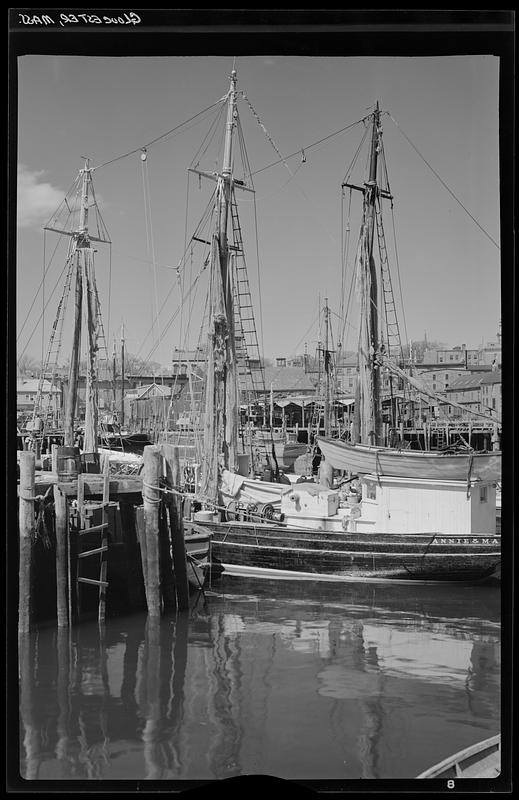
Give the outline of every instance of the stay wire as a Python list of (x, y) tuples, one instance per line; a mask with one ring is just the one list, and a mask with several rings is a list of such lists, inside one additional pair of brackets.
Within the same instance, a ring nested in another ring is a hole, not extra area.
[(440, 176), (429, 163), (405, 133), (403, 130), (389, 112), (386, 112), (404, 137), (427, 166), (444, 187), (482, 232), (494, 245), (500, 251), (500, 246), (475, 218), (460, 200), (459, 200), (454, 193)]
[(221, 98), (203, 110), (166, 132), (153, 139), (148, 142), (121, 155), (100, 164), (92, 168), (92, 171), (107, 166), (134, 154), (141, 152), (144, 148), (148, 148), (175, 132), (204, 114), (225, 100), (225, 98)]
[[(35, 293), (33, 300), (24, 320), (21, 328), (17, 336), (17, 343), (24, 329), (38, 296), (44, 280), (45, 274), (47, 274), (59, 246), (62, 241), (62, 236), (60, 236), (57, 242), (46, 269), (43, 277)], [(71, 213), (70, 211), (65, 224), (67, 223)], [(45, 246), (45, 233), (46, 233), (44, 228), (44, 248)], [(31, 336), (32, 339), (32, 333)]]
[(307, 145), (286, 156), (281, 156), (278, 160), (267, 165), (253, 172), (254, 176), (282, 162), (285, 163), (289, 159), (301, 155), (302, 151), (307, 151), (328, 140), (345, 132), (355, 126), (363, 122), (368, 117), (365, 117), (338, 130), (309, 145)]

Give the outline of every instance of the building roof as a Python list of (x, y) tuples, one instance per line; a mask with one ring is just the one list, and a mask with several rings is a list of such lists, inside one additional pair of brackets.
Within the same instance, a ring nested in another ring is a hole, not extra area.
[(495, 384), (502, 383), (502, 373), (501, 369), (496, 371), (492, 371), (480, 378), (480, 385)]
[[(17, 392), (34, 393), (38, 392), (39, 383), (39, 379), (30, 379), (28, 380), (17, 381)], [(51, 391), (51, 384), (49, 381), (43, 381), (42, 387), (42, 391), (47, 393)], [(56, 393), (61, 392), (58, 386), (52, 387), (52, 391)]]
[(136, 388), (134, 398), (138, 400), (144, 399), (148, 397), (171, 397), (171, 386), (163, 386), (156, 383), (144, 385)]
[(265, 367), (264, 371), (265, 379), (265, 389), (270, 392), (271, 385), (274, 392), (285, 391), (294, 393), (298, 393), (306, 391), (314, 391), (315, 387), (315, 380), (306, 372), (303, 367), (287, 366), (282, 367)]
[(478, 389), (482, 380), (481, 375), (467, 374), (469, 375), (464, 375), (456, 380), (446, 389), (446, 393), (451, 393), (461, 391), (468, 391)]

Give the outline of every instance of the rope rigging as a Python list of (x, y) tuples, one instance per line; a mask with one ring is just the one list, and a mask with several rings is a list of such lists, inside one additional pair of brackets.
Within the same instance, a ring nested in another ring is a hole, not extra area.
[(445, 182), (429, 163), (410, 139), (398, 123), (389, 112), (386, 112), (400, 132), (419, 156), (431, 171), (453, 198), (460, 206), (489, 240), (493, 243), (496, 248), (500, 251), (500, 246), (476, 219), (459, 199)]

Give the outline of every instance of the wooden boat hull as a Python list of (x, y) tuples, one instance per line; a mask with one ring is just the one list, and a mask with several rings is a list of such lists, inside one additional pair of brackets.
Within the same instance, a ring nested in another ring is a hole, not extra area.
[(248, 571), (252, 574), (265, 574), (292, 577), (304, 577), (357, 580), (380, 579), (385, 580), (478, 581), (493, 576), (500, 566), (500, 537), (495, 535), (425, 534), (361, 534), (312, 531), (305, 529), (294, 529), (268, 524), (255, 525), (247, 522), (192, 522), (185, 520), (186, 531), (212, 531), (211, 548), (212, 558), (218, 560), (226, 571)]
[(388, 448), (372, 447), (364, 445), (354, 445), (338, 440), (326, 439), (318, 437), (317, 441), (322, 453), (334, 468), (349, 471), (356, 474), (366, 474), (370, 473), (398, 477), (410, 477), (422, 479), (471, 480), (477, 479), (485, 481), (501, 480), (501, 453), (442, 454), (438, 452), (401, 451)]
[(187, 566), (187, 575), (189, 584), (194, 588), (201, 588), (204, 582), (206, 573), (210, 563), (211, 531), (198, 532), (186, 531), (184, 536)]
[(500, 757), (501, 735), (496, 735), (462, 750), (430, 768), (416, 777), (420, 779), (436, 778), (440, 779), (461, 778), (496, 778), (500, 773)]

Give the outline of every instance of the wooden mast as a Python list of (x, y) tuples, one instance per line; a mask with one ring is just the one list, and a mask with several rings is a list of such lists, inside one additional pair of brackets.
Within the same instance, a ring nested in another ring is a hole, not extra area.
[(81, 202), (78, 228), (74, 235), (75, 247), (75, 293), (74, 322), (72, 346), (68, 380), (68, 389), (66, 411), (64, 425), (64, 446), (74, 446), (74, 419), (77, 402), (77, 397), (81, 339), (83, 281), (83, 274), (82, 276), (84, 256), (83, 249), (90, 246), (88, 235), (88, 196), (89, 160), (85, 159), (85, 168), (81, 171), (82, 175)]
[(327, 297), (325, 298), (324, 307), (325, 342), (324, 345), (324, 363), (325, 385), (324, 408), (324, 436), (329, 437), (331, 433), (330, 406), (330, 361), (329, 338), (329, 310)]
[(125, 380), (125, 343), (124, 326), (124, 322), (121, 325), (121, 404), (120, 427), (120, 431), (122, 431), (124, 424), (124, 402)]
[(201, 494), (212, 501), (217, 499), (218, 467), (234, 470), (237, 464), (238, 401), (234, 331), (233, 280), (227, 229), (234, 182), (232, 175), (232, 152), (233, 134), (237, 116), (236, 103), (236, 72), (233, 68), (230, 78), (230, 86), (227, 97), (227, 114), (222, 172), (216, 175), (216, 229), (212, 239), (210, 289), (210, 324), (208, 336), (208, 351), (204, 429), (204, 444), (205, 456), (202, 469)]
[(369, 180), (364, 184), (363, 219), (357, 257), (357, 273), (356, 277), (361, 309), (361, 320), (359, 342), (359, 371), (356, 390), (354, 423), (352, 441), (367, 444), (382, 444), (382, 430), (380, 388), (380, 370), (376, 360), (379, 352), (378, 305), (378, 288), (376, 268), (373, 252), (375, 225), (376, 204), (379, 193), (377, 182), (377, 170), (381, 131), (379, 106), (377, 101), (373, 115), (369, 173)]

